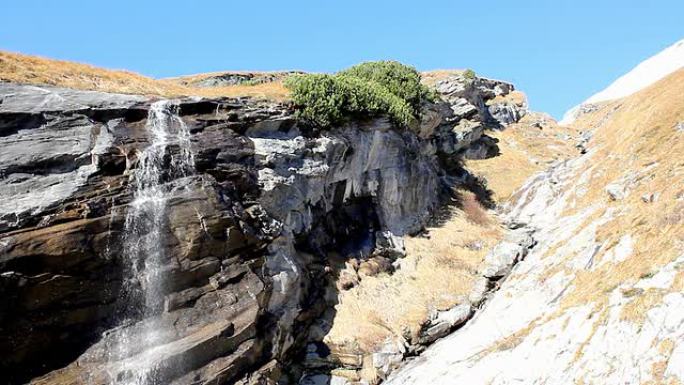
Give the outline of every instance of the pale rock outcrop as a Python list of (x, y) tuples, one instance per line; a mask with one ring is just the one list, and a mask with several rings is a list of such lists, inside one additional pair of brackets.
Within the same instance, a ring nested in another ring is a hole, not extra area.
[(437, 313), (430, 323), (425, 329), (421, 337), (421, 343), (427, 344), (445, 336), (455, 328), (468, 320), (472, 313), (471, 303), (465, 302), (451, 309)]
[(480, 159), (493, 156), (498, 153), (496, 142), (484, 133), (488, 129), (500, 129), (521, 119), (526, 113), (526, 104), (520, 105), (504, 99), (514, 91), (514, 87), (510, 84), (501, 81), (477, 77), (469, 78), (460, 74), (449, 76), (440, 80), (435, 84), (435, 88), (439, 95), (448, 105), (453, 114), (445, 120), (452, 124), (448, 129), (449, 135), (442, 135), (441, 146), (438, 151), (448, 154), (457, 154), (469, 159)]
[(534, 232), (526, 229), (520, 229), (508, 235), (507, 239), (496, 245), (485, 257), (481, 273), (485, 278), (492, 279), (497, 279), (506, 276), (514, 265), (525, 258), (530, 249), (535, 246), (535, 241), (530, 233)]
[(680, 133), (683, 132), (684, 132), (684, 122), (680, 122), (675, 125), (675, 130)]

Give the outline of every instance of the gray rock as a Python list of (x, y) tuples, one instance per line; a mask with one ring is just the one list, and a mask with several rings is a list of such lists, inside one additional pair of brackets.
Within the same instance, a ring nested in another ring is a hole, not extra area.
[(468, 296), (468, 300), (474, 306), (479, 306), (482, 302), (490, 289), (490, 280), (485, 277), (479, 277), (475, 282)]
[(473, 115), (478, 113), (478, 108), (475, 106), (469, 103), (467, 99), (463, 98), (458, 98), (452, 105), (451, 103), (451, 108), (455, 116), (460, 119), (468, 118), (473, 116)]
[[(14, 382), (25, 382), (38, 375), (46, 383), (57, 383), (66, 377), (93, 384), (110, 383), (111, 375), (127, 377), (125, 365), (152, 364), (159, 381), (170, 384), (199, 383), (272, 383), (278, 371), (264, 364), (284, 359), (303, 346), (302, 334), (325, 309), (322, 303), (335, 289), (327, 286), (326, 252), (351, 238), (355, 248), (343, 251), (361, 260), (350, 271), (350, 281), (393, 269), (392, 261), (405, 253), (401, 236), (420, 230), (427, 223), (444, 187), (442, 163), (457, 162), (481, 137), (489, 122), (485, 101), (513, 90), (507, 83), (478, 78), (473, 80), (451, 78), (438, 86), (446, 100), (424, 106), (429, 112), (417, 127), (399, 129), (383, 118), (349, 124), (324, 133), (297, 125), (288, 106), (242, 99), (181, 99), (178, 110), (190, 132), (190, 149), (194, 159), (194, 174), (180, 178), (167, 170), (161, 177), (169, 191), (162, 232), (165, 259), (161, 270), (170, 277), (149, 312), (129, 312), (135, 301), (128, 296), (143, 278), (131, 275), (121, 252), (125, 220), (133, 195), (131, 176), (151, 138), (144, 124), (150, 101), (144, 97), (0, 83), (0, 244), (0, 287), (3, 293), (0, 305), (2, 372)], [(385, 346), (371, 357), (381, 377), (398, 366), (407, 350), (401, 343)], [(437, 316), (427, 335), (435, 338), (461, 323), (466, 310), (454, 308)], [(111, 350), (121, 337), (137, 342), (126, 352)], [(168, 146), (169, 163), (183, 154), (179, 146)], [(264, 367), (263, 376), (246, 376), (246, 369)], [(350, 236), (340, 231), (339, 220), (349, 224)], [(159, 331), (147, 339), (149, 328)], [(311, 296), (326, 292), (324, 299)]]
[(257, 84), (268, 83), (281, 80), (290, 75), (304, 73), (299, 71), (285, 71), (283, 72), (257, 72), (253, 73), (249, 72), (222, 73), (212, 76), (205, 77), (198, 80), (189, 81), (182, 78), (180, 80), (182, 84), (185, 84), (200, 87), (218, 87), (245, 84), (255, 85)]
[(680, 133), (683, 132), (684, 132), (684, 122), (678, 122), (675, 126), (675, 130)]
[(471, 143), (469, 146), (464, 148), (461, 153), (463, 158), (477, 160), (490, 158), (499, 154), (499, 151), (496, 140), (486, 135), (483, 135), (477, 140)]
[(459, 121), (459, 123), (451, 128), (449, 134), (444, 136), (440, 149), (444, 154), (454, 154), (469, 149), (473, 142), (474, 142), (481, 138), (485, 128), (481, 123), (464, 119)]
[(91, 152), (95, 149), (95, 144), (102, 135), (98, 135), (98, 127), (83, 116), (75, 118), (58, 118), (50, 121), (44, 126), (33, 129), (18, 130), (10, 135), (0, 136), (0, 147), (4, 150), (0, 154), (0, 178), (0, 207), (0, 229), (7, 228), (12, 224), (19, 224), (26, 216), (38, 214), (44, 209), (59, 202), (74, 193), (98, 168), (92, 164)]
[(516, 263), (524, 258), (535, 243), (534, 238), (527, 232), (518, 230), (517, 232), (512, 234), (505, 240), (496, 245), (485, 257), (481, 274), (488, 279), (497, 279), (506, 276), (511, 270)]
[(108, 161), (117, 154), (110, 153), (111, 134), (106, 126), (93, 119), (122, 116), (130, 109), (138, 108), (147, 98), (139, 96), (72, 90), (63, 88), (26, 86), (9, 83), (0, 83), (0, 146), (3, 150), (0, 154), (0, 202), (0, 230), (26, 223), (29, 216), (36, 216), (58, 204), (84, 186), (89, 177), (97, 171), (109, 167)]
[(652, 203), (657, 201), (660, 195), (660, 193), (647, 193), (643, 195), (642, 194), (641, 198), (644, 203)]
[(375, 249), (378, 253), (387, 255), (392, 258), (395, 259), (403, 257), (406, 255), (406, 251), (403, 237), (397, 236), (389, 231), (377, 231), (375, 235), (376, 242)]
[(304, 376), (298, 383), (298, 385), (350, 385), (350, 382), (344, 378), (338, 376), (323, 374), (313, 374)]
[(439, 190), (439, 179), (431, 145), (407, 140), (391, 128), (387, 120), (375, 120), (366, 127), (348, 126), (317, 138), (308, 139), (301, 136), (290, 138), (252, 138), (259, 169), (259, 182), (263, 189), (262, 202), (271, 215), (282, 220), (286, 227), (294, 233), (302, 233), (312, 227), (311, 207), (322, 203), (326, 211), (355, 197), (372, 197), (377, 201), (380, 226), (397, 235), (418, 230), (425, 222), (426, 216), (436, 204)]
[(520, 120), (525, 114), (525, 110), (520, 108), (514, 104), (510, 103), (496, 103), (488, 107), (489, 114), (499, 123), (503, 126), (507, 126)]
[[(452, 126), (445, 125), (434, 128), (434, 124), (421, 126), (421, 137), (428, 137), (424, 133), (425, 127), (432, 127), (438, 143), (437, 150), (443, 162), (448, 167), (458, 168), (458, 164), (452, 160), (454, 153), (469, 159), (482, 159), (498, 154), (498, 147), (495, 141), (488, 139), (481, 140), (485, 129), (499, 129), (508, 124), (518, 121), (526, 112), (525, 107), (520, 107), (511, 103), (500, 103), (493, 106), (488, 106), (489, 101), (498, 96), (505, 96), (514, 90), (512, 85), (501, 81), (477, 77), (473, 78), (467, 78), (461, 75), (453, 75), (437, 82), (435, 88), (442, 100), (448, 106), (450, 114), (442, 111), (443, 121), (456, 123)], [(428, 122), (435, 122), (431, 118)]]
[(446, 335), (456, 327), (462, 324), (468, 320), (472, 313), (471, 303), (467, 302), (458, 305), (448, 310), (444, 311), (438, 312), (435, 318), (431, 320), (431, 321), (421, 334), (420, 341), (421, 344), (428, 344)]
[(53, 112), (60, 113), (93, 109), (126, 109), (148, 100), (145, 96), (131, 95), (97, 92), (93, 91), (83, 91), (64, 88), (44, 86), (39, 87), (0, 82), (0, 114), (32, 113), (30, 114)]
[[(265, 306), (263, 302), (266, 278), (252, 272), (252, 263), (265, 263), (264, 246), (270, 241), (271, 223), (256, 208), (256, 173), (249, 169), (254, 151), (228, 127), (216, 128), (211, 119), (227, 120), (227, 108), (236, 129), (261, 113), (261, 120), (281, 120), (284, 110), (252, 103), (248, 107), (232, 100), (223, 100), (224, 109), (217, 112), (217, 102), (188, 99), (179, 102), (190, 114), (188, 125), (202, 115), (202, 130), (193, 136), (197, 175), (171, 181), (165, 226), (165, 272), (169, 278), (158, 298), (159, 309), (148, 314), (131, 314), (127, 311), (136, 303), (123, 288), (136, 285), (128, 277), (124, 286), (124, 269), (120, 236), (132, 194), (126, 167), (136, 167), (135, 155), (148, 144), (144, 121), (147, 98), (15, 85), (1, 83), (0, 126), (0, 168), (3, 172), (0, 178), (0, 287), (4, 293), (0, 303), (0, 346), (2, 379), (19, 384), (50, 369), (65, 368), (42, 377), (46, 383), (58, 383), (64, 375), (84, 383), (108, 383), (108, 373), (115, 373), (119, 365), (140, 359), (156, 367), (159, 380), (165, 383), (189, 383), (181, 379), (186, 375), (209, 382), (229, 382), (260, 361), (265, 339), (255, 339), (257, 316)], [(137, 343), (130, 353), (139, 357), (118, 357), (111, 348), (113, 341), (122, 335)], [(158, 329), (154, 341), (143, 337), (148, 328)], [(169, 147), (169, 158), (178, 157), (178, 148)], [(165, 344), (163, 354), (152, 353), (158, 344)], [(118, 319), (121, 313), (131, 316), (129, 322)]]
[(438, 82), (435, 86), (437, 92), (451, 99), (465, 98), (471, 103), (476, 106), (480, 105), (480, 101), (492, 99), (497, 96), (504, 96), (515, 90), (511, 84), (502, 81), (478, 77), (471, 79), (467, 78), (462, 75), (452, 75)]
[(607, 185), (605, 189), (609, 196), (611, 200), (615, 201), (624, 199), (626, 197), (626, 193), (625, 188), (623, 185), (615, 183), (614, 183)]
[(406, 349), (404, 345), (398, 342), (392, 342), (388, 341), (377, 351), (372, 354), (372, 364), (381, 378), (385, 378), (389, 373), (398, 367), (403, 360)]

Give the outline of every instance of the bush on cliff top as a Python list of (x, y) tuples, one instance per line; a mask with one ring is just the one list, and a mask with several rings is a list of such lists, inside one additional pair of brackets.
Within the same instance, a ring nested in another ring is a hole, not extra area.
[(429, 90), (420, 83), (420, 74), (413, 68), (397, 62), (382, 61), (363, 63), (333, 75), (323, 74), (313, 74), (297, 75), (286, 79), (285, 84), (292, 92), (292, 99), (298, 109), (297, 114), (299, 118), (321, 127), (328, 127), (341, 124), (350, 117), (359, 116), (370, 117), (387, 114), (394, 123), (406, 126), (419, 117), (421, 102), (429, 97)]
[(340, 74), (353, 76), (380, 84), (387, 88), (390, 92), (400, 97), (412, 108), (415, 115), (419, 114), (421, 101), (427, 98), (429, 93), (428, 89), (420, 83), (421, 75), (413, 68), (395, 61), (379, 61), (362, 63), (340, 72)]
[(471, 69), (466, 69), (463, 73), (463, 77), (471, 80), (476, 78), (477, 76), (475, 72)]

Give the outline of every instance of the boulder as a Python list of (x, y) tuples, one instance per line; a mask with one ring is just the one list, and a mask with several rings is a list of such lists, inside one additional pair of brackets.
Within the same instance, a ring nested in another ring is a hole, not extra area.
[(481, 271), (483, 277), (496, 280), (505, 276), (509, 273), (514, 265), (525, 257), (531, 248), (535, 245), (535, 241), (531, 234), (525, 231), (518, 230), (506, 239), (495, 246), (485, 257)]
[(441, 311), (436, 314), (426, 327), (422, 330), (419, 341), (420, 344), (428, 344), (435, 341), (440, 338), (445, 336), (455, 328), (466, 322), (470, 317), (473, 311), (470, 302), (465, 302), (445, 311)]
[(626, 196), (626, 191), (624, 186), (620, 184), (614, 183), (607, 185), (605, 189), (609, 196), (611, 200), (615, 201), (624, 199)]

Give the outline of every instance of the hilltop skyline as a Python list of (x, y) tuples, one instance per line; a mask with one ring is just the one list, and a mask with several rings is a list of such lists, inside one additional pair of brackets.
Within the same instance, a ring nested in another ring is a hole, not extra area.
[(0, 49), (64, 60), (82, 62), (107, 68), (124, 69), (159, 78), (223, 70), (269, 70), (298, 69), (315, 72), (331, 72), (368, 60), (397, 60), (414, 66), (421, 71), (444, 68), (471, 68), (483, 76), (511, 81), (528, 95), (532, 109), (547, 112), (558, 118), (567, 110), (608, 85), (642, 61), (683, 38), (678, 15), (684, 13), (684, 4), (671, 0), (660, 2), (658, 8), (635, 1), (608, 1), (599, 3), (586, 1), (563, 1), (550, 3), (540, 0), (517, 4), (501, 1), (489, 2), (485, 5), (442, 1), (433, 1), (419, 9), (407, 1), (366, 3), (353, 1), (340, 5), (304, 1), (295, 6), (273, 2), (255, 4), (230, 4), (211, 1), (191, 9), (179, 2), (151, 3), (134, 3), (130, 1), (102, 4), (73, 1), (54, 3), (31, 0), (5, 5), (5, 20), (0, 27)]

